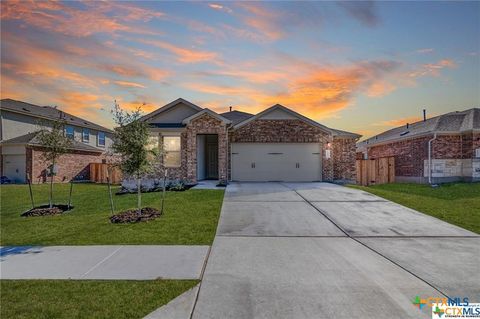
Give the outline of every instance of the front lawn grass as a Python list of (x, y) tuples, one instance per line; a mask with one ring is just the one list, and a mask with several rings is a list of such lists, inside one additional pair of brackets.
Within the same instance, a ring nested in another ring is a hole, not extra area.
[(74, 318), (142, 318), (148, 314), (197, 284), (198, 280), (170, 280), (132, 281), (42, 280), (0, 280), (1, 294), (0, 300), (1, 304), (0, 317), (21, 319), (26, 318), (63, 318), (67, 319)]
[(430, 185), (421, 184), (394, 183), (392, 184), (385, 184), (366, 187), (363, 186), (351, 185), (351, 187), (363, 190), (435, 217), (477, 233), (480, 233), (480, 183), (456, 183), (442, 184), (434, 189)]
[[(96, 184), (74, 184), (72, 204), (74, 209), (62, 215), (37, 217), (21, 217), (20, 214), (31, 208), (29, 194), (27, 185), (4, 185), (0, 187), (1, 197), (1, 245), (67, 245), (134, 244), (210, 245), (213, 240), (217, 225), (223, 197), (223, 190), (189, 190), (182, 192), (167, 192), (166, 197), (164, 214), (153, 221), (130, 224), (111, 224), (109, 220), (110, 210), (107, 186)], [(136, 206), (136, 195), (128, 194), (114, 197), (116, 213)], [(54, 203), (68, 203), (69, 184), (54, 184)], [(48, 185), (33, 185), (35, 205), (48, 204)], [(149, 206), (160, 209), (160, 192), (142, 194), (143, 206)]]

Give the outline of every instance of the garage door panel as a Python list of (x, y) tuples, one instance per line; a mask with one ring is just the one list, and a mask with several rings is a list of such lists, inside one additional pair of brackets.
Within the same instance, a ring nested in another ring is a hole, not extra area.
[(321, 161), (320, 144), (316, 143), (232, 143), (232, 179), (236, 181), (317, 181), (321, 180)]

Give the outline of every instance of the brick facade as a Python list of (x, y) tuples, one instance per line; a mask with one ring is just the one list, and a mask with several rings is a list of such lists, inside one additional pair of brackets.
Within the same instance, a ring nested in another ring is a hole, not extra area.
[[(433, 138), (433, 133), (422, 137), (406, 139), (389, 143), (378, 145), (368, 147), (368, 158), (372, 159), (377, 158), (395, 156), (395, 173), (397, 177), (423, 177), (428, 176), (426, 161), (428, 161), (428, 141)], [(437, 139), (432, 142), (432, 159), (437, 160), (454, 160), (471, 159), (475, 158), (475, 149), (480, 148), (480, 133), (474, 133), (470, 132), (461, 134), (437, 135)], [(454, 163), (462, 163), (460, 160)]]
[[(208, 134), (218, 135), (218, 168), (219, 180), (225, 181), (230, 179), (230, 143), (319, 143), (322, 147), (322, 181), (329, 181), (339, 180), (346, 181), (355, 181), (356, 174), (355, 167), (355, 138), (340, 139), (334, 139), (331, 133), (325, 131), (318, 127), (308, 124), (301, 120), (294, 119), (272, 120), (257, 119), (235, 130), (210, 114), (204, 114), (190, 121), (181, 132), (177, 132), (181, 138), (181, 166), (177, 168), (168, 168), (168, 178), (183, 180), (189, 183), (197, 183), (197, 135)], [(332, 157), (326, 159), (326, 151), (331, 150)], [(162, 143), (162, 137), (160, 133), (160, 143)]]
[(356, 138), (337, 138), (335, 137), (333, 141), (332, 147), (333, 161), (333, 179), (339, 181), (344, 181), (351, 182), (356, 181), (356, 152)]
[(424, 161), (428, 155), (428, 147), (427, 143), (431, 136), (418, 137), (420, 138), (407, 139), (387, 144), (370, 147), (368, 149), (368, 158), (371, 159), (394, 156), (395, 158), (395, 175), (398, 176), (414, 177), (419, 176), (423, 176), (423, 169)]
[(204, 114), (194, 119), (187, 125), (186, 130), (182, 135), (184, 135), (182, 148), (185, 152), (185, 155), (182, 151), (182, 165), (185, 169), (185, 174), (187, 181), (195, 183), (197, 180), (197, 135), (202, 134), (216, 134), (218, 137), (218, 177), (220, 181), (227, 181), (227, 159), (228, 155), (227, 142), (227, 129), (226, 124), (214, 117), (208, 114)]
[[(315, 126), (310, 125), (300, 120), (295, 119), (283, 120), (269, 120), (257, 119), (249, 123), (230, 133), (230, 142), (237, 143), (250, 143), (254, 142), (265, 143), (320, 143), (322, 146), (322, 181), (332, 181), (335, 179), (334, 172), (334, 154), (329, 159), (325, 157), (326, 153), (325, 150), (332, 148), (333, 144), (333, 138), (331, 134)], [(350, 174), (355, 175), (355, 163), (353, 160), (352, 164), (353, 170)], [(353, 152), (353, 157), (355, 154), (355, 142), (352, 146)], [(332, 149), (333, 154), (336, 152)]]
[[(58, 173), (54, 178), (54, 182), (68, 182), (72, 180), (89, 180), (89, 163), (101, 163), (104, 158), (103, 154), (80, 151), (73, 151), (63, 155), (59, 159), (57, 164), (58, 168)], [(27, 177), (34, 183), (42, 183), (47, 181), (47, 174), (46, 174), (49, 164), (44, 161), (42, 148), (38, 147), (26, 147), (26, 161), (27, 159), (26, 171)]]

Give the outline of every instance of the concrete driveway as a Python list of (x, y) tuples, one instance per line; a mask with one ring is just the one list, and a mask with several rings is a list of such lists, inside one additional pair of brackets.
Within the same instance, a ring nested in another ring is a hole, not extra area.
[(193, 318), (431, 318), (430, 308), (417, 309), (411, 302), (416, 297), (470, 297), (471, 302), (479, 302), (480, 290), (479, 260), (480, 252), (480, 237), (473, 233), (362, 191), (325, 183), (233, 183), (227, 187), (216, 237), (207, 264), (193, 313)]

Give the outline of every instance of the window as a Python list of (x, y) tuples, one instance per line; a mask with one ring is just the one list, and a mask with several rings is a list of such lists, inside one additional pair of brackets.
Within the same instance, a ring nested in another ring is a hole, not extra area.
[(160, 145), (159, 142), (159, 137), (158, 132), (157, 134), (153, 134), (149, 136), (148, 143), (146, 147), (147, 149), (151, 151), (152, 150), (158, 150)]
[(180, 154), (181, 146), (180, 136), (164, 136), (163, 139), (164, 161), (165, 167), (179, 167), (181, 164), (181, 158)]
[(480, 158), (480, 148), (477, 148), (475, 153), (477, 158)]
[(103, 132), (98, 132), (98, 143), (97, 141), (98, 146), (103, 146), (104, 148), (105, 144), (105, 133)]
[(73, 140), (74, 138), (74, 127), (72, 126), (66, 126), (65, 129), (65, 136), (68, 138)]
[(90, 132), (88, 128), (83, 128), (82, 133), (82, 141), (88, 143), (89, 141)]

